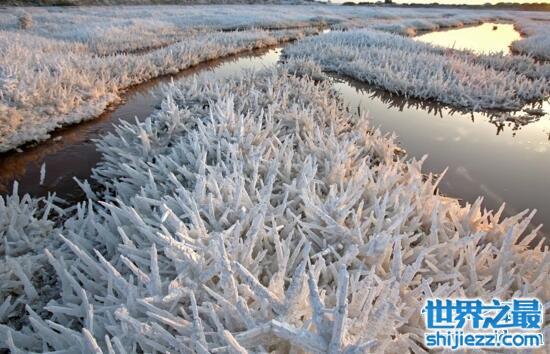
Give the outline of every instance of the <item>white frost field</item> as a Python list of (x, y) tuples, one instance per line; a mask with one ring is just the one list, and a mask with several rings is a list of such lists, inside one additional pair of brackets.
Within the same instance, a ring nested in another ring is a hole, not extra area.
[(285, 49), (285, 54), (291, 57), (306, 58), (320, 64), (323, 69), (348, 76), (405, 96), (426, 99), (432, 99), (455, 106), (474, 109), (519, 109), (527, 102), (546, 98), (550, 93), (550, 64), (539, 63), (529, 57), (507, 56), (499, 54), (485, 55), (478, 55), (464, 51), (456, 51), (414, 41), (410, 38), (369, 29), (360, 29), (347, 31), (337, 31), (305, 39)]
[[(279, 351), (338, 352), (422, 352), (423, 325), (419, 310), (427, 297), (463, 296), (488, 298), (537, 297), (547, 304), (550, 299), (550, 267), (548, 247), (527, 245), (537, 234), (525, 231), (533, 214), (526, 212), (501, 220), (501, 211), (487, 211), (480, 208), (481, 201), (462, 207), (457, 201), (440, 196), (436, 191), (437, 181), (420, 173), (422, 162), (401, 156), (392, 138), (368, 126), (368, 119), (347, 112), (326, 81), (316, 84), (310, 79), (293, 77), (280, 68), (248, 74), (241, 78), (218, 83), (207, 75), (168, 88), (161, 109), (141, 124), (124, 123), (97, 144), (104, 157), (92, 176), (101, 186), (94, 192), (84, 183), (90, 201), (62, 210), (53, 209), (51, 202), (13, 196), (0, 201), (0, 299), (0, 344), (13, 352), (42, 351), (99, 353), (150, 352), (262, 352)], [(293, 72), (320, 72), (310, 63), (292, 62)], [(65, 214), (62, 226), (50, 221), (56, 213)], [(36, 266), (50, 273), (33, 272)]]
[[(491, 298), (536, 297), (546, 304), (550, 303), (550, 251), (530, 224), (534, 211), (502, 218), (502, 210), (486, 211), (480, 198), (470, 206), (438, 194), (440, 177), (422, 174), (422, 162), (405, 157), (394, 138), (369, 126), (367, 116), (349, 113), (321, 70), (336, 71), (405, 95), (427, 98), (462, 107), (512, 109), (549, 95), (550, 66), (546, 63), (548, 46), (538, 40), (544, 37), (550, 14), (522, 12), (413, 9), (331, 6), (152, 6), (7, 9), (0, 14), (0, 152), (43, 139), (57, 127), (97, 117), (130, 86), (215, 58), (294, 39), (302, 39), (287, 49), (286, 65), (219, 81), (205, 74), (168, 86), (161, 107), (142, 123), (123, 123), (96, 143), (103, 156), (90, 181), (79, 182), (89, 200), (70, 206), (53, 196), (45, 198), (20, 197), (15, 186), (12, 195), (0, 198), (0, 351), (75, 353), (245, 353), (249, 352), (422, 353), (424, 327), (420, 311), (426, 297), (472, 297)], [(512, 44), (519, 56), (477, 55), (420, 44), (407, 37), (422, 31), (475, 24), (485, 21), (514, 23), (527, 37)], [(326, 27), (333, 32), (303, 39)], [(41, 165), (40, 184), (46, 179), (46, 165)], [(543, 329), (547, 338), (550, 331), (548, 315)]]
[[(202, 61), (277, 42), (297, 38), (312, 32), (311, 27), (328, 26), (336, 29), (369, 28), (408, 35), (421, 31), (475, 24), (485, 21), (513, 22), (529, 36), (513, 45), (516, 51), (539, 56), (548, 46), (540, 44), (546, 30), (550, 15), (542, 13), (498, 11), (479, 11), (436, 9), (397, 9), (360, 6), (289, 5), (228, 5), (204, 6), (189, 6), (51, 7), (21, 8), (4, 8), (0, 13), (0, 152), (9, 150), (26, 143), (50, 138), (48, 133), (62, 126), (98, 117), (110, 104), (120, 100), (122, 91), (132, 85), (140, 83), (160, 75), (176, 72)], [(231, 30), (242, 30), (234, 33), (224, 32)]]
[(72, 124), (99, 116), (109, 104), (117, 101), (123, 89), (162, 75), (172, 74), (204, 61), (238, 53), (243, 51), (274, 45), (281, 42), (299, 38), (306, 34), (317, 33), (316, 28), (305, 29), (265, 31), (259, 30), (250, 30), (235, 32), (202, 32), (187, 35), (186, 40), (139, 55), (129, 54), (118, 54), (107, 56), (93, 56), (83, 45), (70, 45), (61, 40), (45, 39), (35, 35), (0, 32), (0, 137), (0, 152), (8, 150), (28, 141), (48, 139), (48, 133), (64, 124)]

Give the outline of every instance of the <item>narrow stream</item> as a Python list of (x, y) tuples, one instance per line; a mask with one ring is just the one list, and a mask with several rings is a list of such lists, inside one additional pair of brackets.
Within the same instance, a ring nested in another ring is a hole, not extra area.
[[(351, 111), (367, 111), (373, 124), (385, 132), (395, 131), (402, 146), (410, 155), (419, 158), (426, 154), (430, 155), (424, 165), (425, 171), (441, 172), (448, 166), (448, 171), (440, 187), (445, 195), (472, 202), (480, 195), (485, 197), (484, 207), (496, 209), (506, 200), (505, 215), (511, 215), (528, 208), (538, 209), (534, 224), (545, 223), (545, 234), (550, 228), (550, 190), (547, 179), (550, 173), (550, 120), (548, 114), (536, 121), (523, 126), (508, 122), (501, 122), (493, 120), (485, 114), (460, 112), (445, 106), (426, 101), (405, 99), (348, 79), (334, 76), (333, 84)], [(71, 177), (87, 178), (100, 157), (91, 139), (112, 130), (112, 125), (120, 120), (144, 119), (158, 106), (162, 98), (160, 92), (163, 85), (171, 80), (181, 80), (203, 71), (212, 71), (216, 77), (222, 78), (240, 74), (241, 70), (271, 66), (278, 62), (282, 47), (250, 52), (237, 56), (205, 63), (174, 76), (160, 78), (132, 89), (125, 96), (124, 103), (99, 118), (55, 133), (54, 137), (62, 137), (58, 142), (53, 139), (19, 153), (0, 154), (0, 192), (5, 193), (16, 179), (20, 182), (20, 192), (40, 196), (54, 190), (61, 197), (73, 200), (82, 199), (82, 193)], [(452, 38), (461, 38), (459, 31), (470, 37), (475, 29), (480, 29), (487, 36), (506, 37), (507, 42), (500, 47), (506, 49), (517, 36), (508, 35), (507, 25), (497, 24), (485, 24), (480, 26), (448, 31), (444, 31)], [(44, 185), (39, 185), (41, 164), (46, 163), (46, 176)], [(542, 104), (545, 112), (550, 111), (550, 106), (547, 101)], [(458, 40), (453, 40), (439, 45), (457, 45)]]
[[(0, 194), (11, 193), (14, 180), (18, 181), (20, 194), (28, 193), (35, 197), (44, 196), (51, 192), (62, 198), (73, 201), (84, 199), (84, 194), (73, 179), (75, 177), (81, 180), (89, 178), (92, 169), (102, 157), (96, 150), (93, 140), (115, 129), (113, 125), (120, 121), (145, 120), (162, 102), (162, 88), (172, 80), (181, 80), (200, 73), (209, 71), (218, 79), (235, 76), (245, 69), (260, 69), (264, 67), (273, 66), (278, 62), (282, 47), (253, 50), (240, 54), (203, 63), (174, 75), (164, 76), (133, 87), (123, 97), (123, 102), (95, 119), (61, 129), (51, 134), (52, 138), (33, 147), (25, 148), (23, 152), (11, 152), (0, 154)], [(40, 185), (40, 172), (42, 164), (45, 164), (46, 172), (44, 183)]]

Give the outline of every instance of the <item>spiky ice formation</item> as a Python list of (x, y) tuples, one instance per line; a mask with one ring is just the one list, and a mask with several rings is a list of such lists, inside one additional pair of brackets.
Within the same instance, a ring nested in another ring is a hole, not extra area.
[[(534, 231), (521, 241), (531, 217), (525, 213), (500, 221), (500, 214), (481, 210), (481, 201), (461, 207), (458, 202), (438, 195), (434, 179), (421, 174), (421, 161), (408, 160), (396, 153), (394, 138), (369, 127), (365, 116), (355, 117), (345, 110), (327, 81), (316, 84), (308, 77), (298, 78), (278, 68), (219, 83), (205, 76), (168, 88), (161, 109), (141, 124), (124, 123), (97, 143), (104, 156), (93, 177), (102, 187), (94, 192), (86, 188), (91, 201), (79, 207), (58, 232), (49, 232), (50, 240), (63, 240), (62, 247), (49, 247), (45, 252), (59, 282), (59, 293), (46, 305), (47, 314), (37, 314), (40, 304), (29, 299), (28, 313), (20, 330), (0, 325), (0, 343), (12, 350), (88, 352), (262, 352), (266, 351), (347, 352), (422, 352), (423, 323), (419, 311), (426, 297), (469, 296), (491, 297), (536, 296), (546, 302), (550, 299), (548, 279), (550, 265), (547, 248), (526, 246), (536, 236)], [(294, 71), (311, 71), (310, 64), (293, 62)], [(36, 289), (37, 297), (43, 296), (41, 288)]]
[(520, 109), (527, 101), (545, 99), (550, 93), (550, 65), (536, 62), (529, 57), (513, 57), (496, 54), (490, 55), (476, 55), (468, 52), (451, 50), (417, 42), (402, 36), (366, 29), (343, 32), (333, 32), (305, 39), (285, 49), (286, 56), (310, 59), (321, 65), (323, 69), (343, 74), (405, 96), (427, 99), (432, 99), (455, 106), (474, 109)]
[[(54, 204), (57, 199), (53, 196), (36, 199), (26, 195), (20, 199), (18, 195), (18, 186), (15, 182), (12, 194), (5, 197), (0, 197), (0, 260), (0, 324), (7, 324), (14, 328), (20, 328), (23, 322), (26, 304), (32, 303), (41, 312), (49, 297), (58, 291), (55, 285), (55, 277), (51, 277), (53, 269), (48, 265), (47, 260), (42, 251), (45, 247), (58, 245), (61, 243), (51, 239), (56, 231), (54, 219), (64, 214), (63, 210)], [(36, 290), (40, 288), (40, 293)]]

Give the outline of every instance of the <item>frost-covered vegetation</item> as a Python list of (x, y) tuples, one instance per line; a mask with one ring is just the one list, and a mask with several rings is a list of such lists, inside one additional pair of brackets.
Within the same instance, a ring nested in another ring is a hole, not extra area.
[(108, 56), (93, 56), (81, 45), (71, 45), (59, 40), (48, 40), (29, 34), (0, 33), (0, 89), (2, 102), (0, 104), (0, 151), (5, 151), (27, 141), (47, 139), (49, 132), (65, 124), (75, 123), (95, 117), (102, 113), (109, 104), (118, 100), (121, 90), (159, 76), (174, 73), (204, 61), (252, 49), (270, 46), (280, 42), (298, 38), (308, 33), (315, 33), (316, 29), (267, 31), (255, 30), (240, 31), (235, 33), (221, 32), (201, 32), (187, 37), (185, 41), (175, 43), (165, 47), (148, 52), (142, 55), (120, 54)]
[[(311, 5), (291, 6), (265, 5), (238, 5), (230, 6), (152, 6), (5, 8), (0, 14), (0, 151), (8, 150), (27, 142), (48, 138), (48, 133), (62, 125), (69, 124), (96, 117), (111, 103), (120, 99), (121, 90), (159, 75), (175, 72), (205, 60), (298, 37), (311, 32), (311, 26), (328, 26), (341, 29), (368, 27), (391, 32), (411, 35), (418, 31), (461, 26), (488, 20), (527, 23), (537, 16), (544, 19), (549, 15), (524, 12), (513, 13), (498, 11), (467, 11), (443, 9), (405, 9)], [(537, 43), (525, 42), (530, 49)], [(230, 30), (241, 30), (233, 33), (225, 32)]]
[(507, 56), (501, 54), (479, 55), (464, 51), (456, 51), (418, 42), (406, 37), (369, 29), (337, 31), (315, 37), (307, 38), (285, 49), (286, 56), (295, 57), (303, 57), (314, 61), (319, 64), (326, 70), (337, 72), (383, 88), (389, 91), (411, 97), (436, 100), (447, 104), (474, 109), (520, 109), (527, 101), (545, 99), (550, 93), (550, 64), (539, 63), (529, 57)]
[(497, 16), (485, 16), (466, 14), (468, 15), (444, 16), (440, 18), (418, 19), (407, 19), (400, 21), (393, 21), (376, 23), (369, 27), (377, 30), (410, 36), (414, 36), (419, 32), (434, 31), (442, 29), (460, 27), (480, 24), (486, 21), (490, 21), (496, 18), (506, 20), (506, 18)]
[[(24, 351), (99, 352), (292, 352), (422, 352), (423, 326), (420, 310), (425, 298), (463, 296), (487, 298), (538, 297), (544, 302), (550, 301), (548, 248), (529, 245), (537, 233), (525, 231), (533, 214), (524, 213), (501, 220), (501, 211), (482, 211), (481, 200), (466, 206), (437, 194), (437, 181), (420, 173), (422, 161), (408, 160), (399, 153), (393, 138), (369, 127), (367, 118), (348, 113), (326, 81), (315, 84), (309, 77), (297, 78), (280, 68), (254, 73), (220, 83), (205, 75), (168, 88), (161, 109), (143, 123), (124, 123), (97, 143), (104, 156), (93, 177), (100, 188), (93, 191), (83, 182), (89, 201), (64, 210), (54, 210), (52, 202), (12, 196), (0, 201), (0, 234), (2, 238), (0, 278), (0, 345), (16, 353)], [(319, 72), (310, 62), (292, 62), (294, 72)], [(52, 212), (63, 215), (64, 224), (50, 222)]]
[(550, 18), (543, 16), (539, 17), (533, 17), (529, 19), (517, 22), (516, 27), (521, 33), (527, 37), (513, 43), (512, 44), (512, 49), (518, 53), (527, 54), (539, 59), (548, 61), (550, 58), (550, 38), (548, 34), (550, 30)]

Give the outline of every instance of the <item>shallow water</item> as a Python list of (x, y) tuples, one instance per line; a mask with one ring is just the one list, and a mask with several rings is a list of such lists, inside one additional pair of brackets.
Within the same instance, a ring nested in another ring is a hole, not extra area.
[[(438, 173), (449, 167), (448, 171), (440, 186), (441, 193), (473, 203), (478, 196), (485, 196), (484, 206), (493, 209), (499, 208), (503, 201), (507, 201), (506, 215), (514, 214), (528, 208), (539, 209), (534, 222), (550, 225), (550, 189), (547, 181), (550, 171), (550, 119), (547, 115), (536, 121), (523, 126), (508, 122), (496, 122), (486, 115), (479, 113), (474, 114), (461, 112), (427, 101), (405, 99), (348, 79), (334, 77), (334, 87), (342, 96), (350, 110), (368, 111), (373, 124), (385, 132), (396, 132), (400, 143), (410, 156), (420, 158), (426, 154), (430, 155), (424, 165), (424, 170)], [(182, 80), (199, 72), (210, 70), (219, 78), (237, 75), (244, 69), (256, 69), (277, 64), (282, 48), (274, 48), (205, 63), (174, 76), (161, 78), (130, 90), (125, 96), (125, 102), (99, 118), (58, 132), (53, 136), (61, 136), (63, 140), (56, 142), (51, 140), (23, 152), (0, 155), (0, 187), (11, 186), (13, 179), (20, 180), (20, 192), (28, 192), (37, 197), (53, 190), (62, 197), (77, 200), (83, 197), (72, 177), (87, 178), (100, 157), (90, 139), (113, 130), (112, 125), (119, 120), (145, 119), (161, 101), (160, 93), (163, 84), (175, 80)], [(40, 166), (45, 161), (47, 171), (44, 186), (39, 186)], [(544, 111), (550, 111), (550, 107), (546, 101)]]
[(432, 32), (420, 35), (413, 39), (436, 45), (457, 49), (467, 49), (479, 54), (486, 54), (498, 52), (510, 53), (510, 46), (512, 42), (521, 38), (520, 33), (515, 30), (513, 24), (489, 23), (470, 27)]

